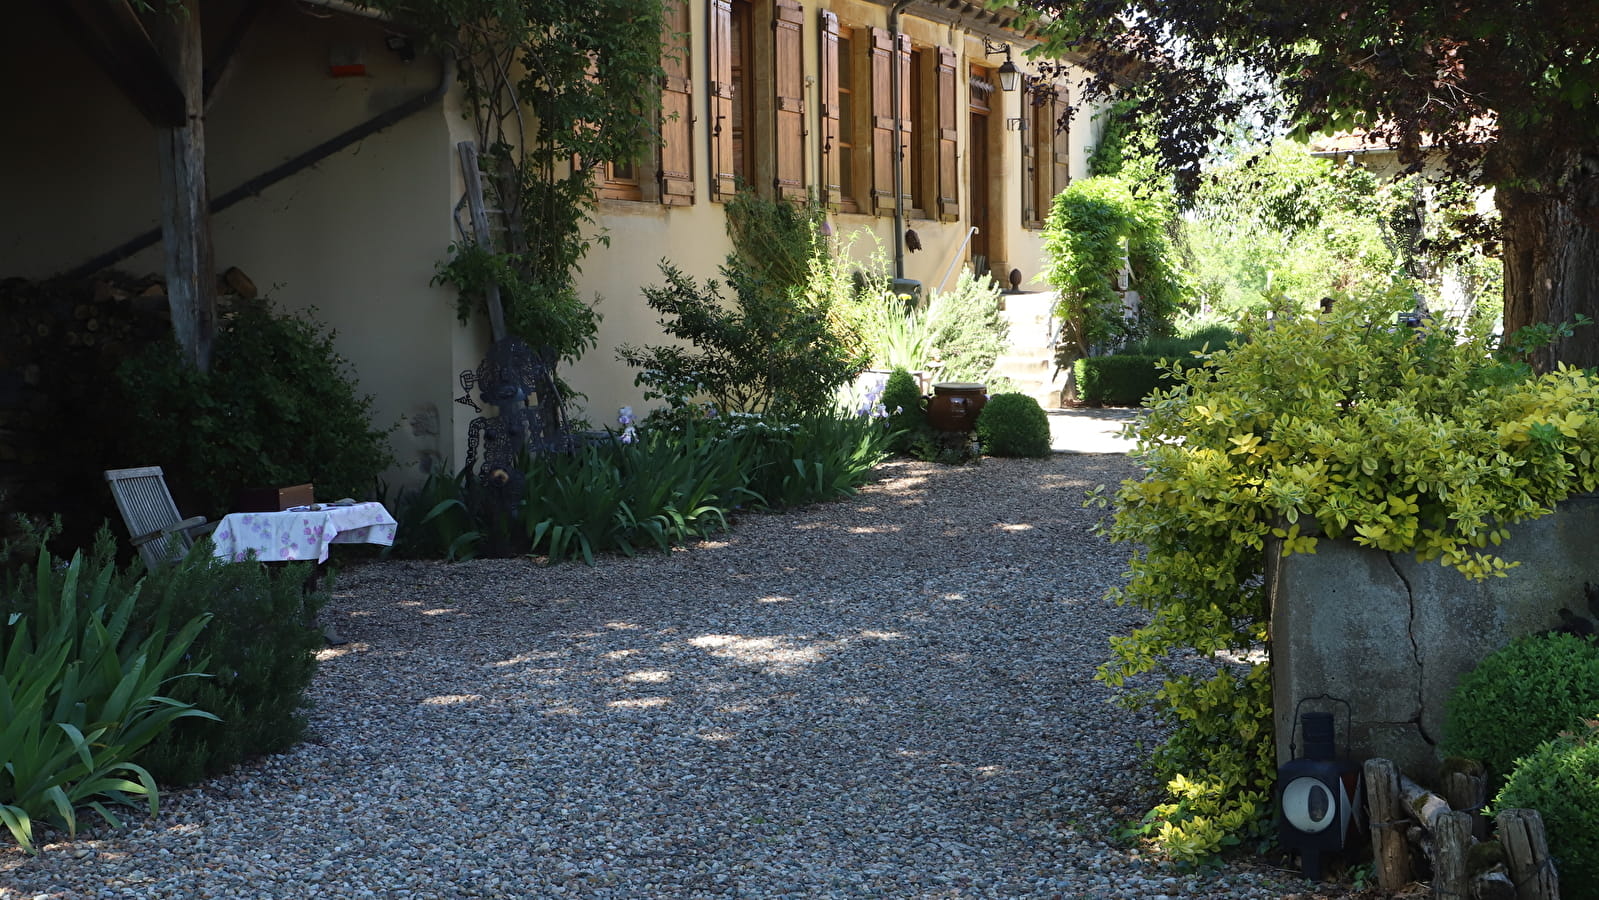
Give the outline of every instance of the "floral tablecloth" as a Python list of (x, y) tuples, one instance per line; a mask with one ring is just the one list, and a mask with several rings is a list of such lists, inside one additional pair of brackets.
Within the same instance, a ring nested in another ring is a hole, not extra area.
[(215, 557), (243, 562), (253, 552), (258, 559), (266, 561), (305, 560), (328, 561), (330, 543), (365, 543), (393, 545), (397, 522), (380, 502), (367, 502), (344, 507), (328, 506), (318, 510), (291, 510), (279, 512), (234, 513), (224, 517), (212, 535)]

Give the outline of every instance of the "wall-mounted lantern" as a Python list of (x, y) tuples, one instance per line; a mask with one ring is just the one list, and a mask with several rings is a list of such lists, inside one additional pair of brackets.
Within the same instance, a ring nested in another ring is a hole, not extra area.
[(998, 70), (998, 76), (1001, 89), (1006, 92), (1014, 92), (1020, 84), (1021, 72), (1012, 59), (1012, 49), (1009, 43), (995, 44), (984, 37), (985, 58), (1000, 53), (1005, 53), (1005, 60)]

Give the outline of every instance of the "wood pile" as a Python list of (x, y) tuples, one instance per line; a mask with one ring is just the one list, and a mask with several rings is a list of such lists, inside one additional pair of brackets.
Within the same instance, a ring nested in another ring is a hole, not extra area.
[(1466, 760), (1447, 762), (1442, 780), (1447, 799), (1407, 779), (1390, 760), (1373, 758), (1363, 765), (1377, 887), (1384, 892), (1397, 892), (1413, 880), (1414, 849), (1430, 865), (1433, 898), (1452, 900), (1559, 900), (1558, 877), (1548, 850), (1542, 820), (1535, 810), (1501, 810), (1495, 818), (1497, 839), (1488, 840), (1488, 822), (1482, 813), (1487, 781), (1481, 766)]
[[(172, 333), (166, 287), (159, 277), (106, 272), (85, 279), (36, 281), (0, 278), (0, 491), (6, 512), (88, 514), (100, 521), (98, 495), (105, 492), (99, 477), (114, 425), (108, 417), (117, 365), (147, 345)], [(219, 317), (239, 298), (255, 298), (256, 288), (245, 273), (233, 268), (219, 277)]]

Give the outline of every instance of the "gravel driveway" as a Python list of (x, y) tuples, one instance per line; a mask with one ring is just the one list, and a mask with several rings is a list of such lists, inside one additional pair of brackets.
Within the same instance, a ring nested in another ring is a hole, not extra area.
[(990, 460), (967, 468), (892, 461), (858, 497), (789, 513), (744, 516), (728, 536), (669, 554), (542, 568), (525, 561), (353, 564), (340, 576), (331, 616), (351, 644), (327, 650), (314, 685), (311, 741), (193, 790), (166, 794), (160, 819), (49, 846), (37, 860), (0, 850), (0, 898), (941, 897), (1287, 897), (1308, 887), (1291, 872), (1239, 866), (1197, 877), (1175, 874), (1112, 837), (1149, 797), (1140, 762), (1158, 735), (1141, 717), (1110, 704), (1113, 692), (1091, 679), (1110, 635), (1127, 631), (1144, 614), (1107, 605), (1101, 595), (1120, 577), (1126, 554), (1088, 532), (1102, 512), (1082, 508), (1082, 491), (1132, 474), (1125, 456), (1058, 454), (1044, 461)]

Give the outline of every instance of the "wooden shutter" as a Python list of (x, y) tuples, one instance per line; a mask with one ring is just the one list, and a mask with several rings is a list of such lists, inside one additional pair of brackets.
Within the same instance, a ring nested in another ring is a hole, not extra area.
[(692, 110), (691, 53), (688, 37), (690, 28), (688, 0), (666, 0), (663, 10), (662, 63), (665, 75), (662, 88), (660, 130), (662, 144), (659, 169), (660, 199), (665, 205), (691, 205), (694, 201), (692, 137)]
[[(900, 130), (900, 143), (894, 164), (902, 170), (909, 157), (914, 143), (911, 101), (912, 55), (912, 45), (909, 35), (901, 34), (897, 36), (897, 44), (894, 64), (899, 68), (898, 95), (893, 113), (898, 119)], [(902, 171), (900, 182), (903, 206), (908, 209), (912, 206), (911, 185), (908, 173)]]
[[(1065, 88), (1056, 87), (1051, 109), (1052, 133), (1052, 155), (1053, 159), (1052, 196), (1065, 189), (1070, 183), (1070, 165), (1071, 147), (1069, 122), (1062, 123), (1062, 117), (1066, 115), (1069, 99)], [(1043, 212), (1047, 216), (1049, 211)]]
[(1040, 219), (1037, 206), (1040, 161), (1037, 149), (1039, 141), (1039, 108), (1033, 104), (1033, 95), (1026, 90), (1017, 92), (1021, 96), (1019, 121), (1026, 130), (1023, 134), (1021, 142), (1022, 150), (1022, 221), (1024, 225), (1035, 225)]
[(839, 24), (837, 15), (827, 10), (821, 10), (820, 73), (821, 116), (820, 155), (822, 162), (822, 203), (836, 202), (842, 195), (842, 183), (840, 167), (840, 153), (837, 146), (840, 134), (839, 63)]
[(891, 69), (893, 58), (892, 36), (885, 29), (874, 28), (870, 30), (872, 83), (871, 90), (872, 125), (872, 209), (879, 214), (894, 211), (894, 170), (896, 165), (893, 129), (895, 116)]
[(732, 78), (732, 17), (731, 0), (710, 0), (709, 15), (709, 72), (711, 84), (708, 92), (711, 160), (711, 191), (713, 199), (728, 200), (736, 194), (736, 185), (733, 135), (734, 89)]
[[(958, 106), (956, 75), (956, 52), (952, 49), (940, 46), (937, 51), (936, 82), (938, 113), (937, 155), (936, 159), (938, 194), (936, 216), (944, 221), (954, 221), (960, 218), (958, 155)], [(934, 210), (927, 210), (931, 216)]]
[(776, 0), (773, 26), (775, 34), (774, 77), (776, 96), (776, 167), (775, 189), (778, 199), (803, 201), (806, 196), (804, 138), (804, 76), (802, 35), (804, 12), (798, 0)]

